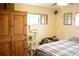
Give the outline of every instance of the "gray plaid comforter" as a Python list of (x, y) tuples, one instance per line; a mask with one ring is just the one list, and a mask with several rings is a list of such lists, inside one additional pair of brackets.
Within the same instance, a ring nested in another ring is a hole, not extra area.
[(37, 48), (37, 49), (46, 53), (47, 55), (52, 56), (79, 56), (79, 44), (72, 41), (65, 40), (61, 40), (61, 41), (54, 42), (42, 45)]

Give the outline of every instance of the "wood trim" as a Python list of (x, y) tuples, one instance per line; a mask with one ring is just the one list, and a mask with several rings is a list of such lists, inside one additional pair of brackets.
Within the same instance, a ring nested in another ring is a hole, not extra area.
[(0, 6), (0, 10), (6, 10), (4, 11), (9, 10), (7, 11), (15, 10), (15, 4), (13, 3), (1, 3)]

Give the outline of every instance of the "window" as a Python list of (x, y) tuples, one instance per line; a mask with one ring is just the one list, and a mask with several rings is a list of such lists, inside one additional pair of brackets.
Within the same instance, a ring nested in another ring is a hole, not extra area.
[(72, 23), (72, 13), (64, 13), (64, 25), (71, 25)]
[(48, 24), (48, 15), (44, 14), (41, 14), (40, 24)]
[(79, 13), (77, 13), (75, 17), (75, 23), (78, 27), (79, 25)]
[(27, 14), (27, 24), (30, 25), (35, 25), (39, 24), (40, 16), (39, 14)]

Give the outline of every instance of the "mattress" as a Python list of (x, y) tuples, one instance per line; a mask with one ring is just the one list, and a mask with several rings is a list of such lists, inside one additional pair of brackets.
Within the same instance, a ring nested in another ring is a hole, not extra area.
[(38, 46), (36, 50), (36, 55), (39, 56), (79, 56), (79, 43), (73, 42), (75, 41), (67, 40), (60, 40), (60, 41), (48, 43), (43, 45)]

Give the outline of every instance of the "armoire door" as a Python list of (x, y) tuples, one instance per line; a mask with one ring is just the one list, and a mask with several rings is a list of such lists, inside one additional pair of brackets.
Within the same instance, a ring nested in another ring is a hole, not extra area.
[(26, 13), (24, 12), (19, 12), (15, 11), (17, 12), (13, 12), (13, 36), (12, 34), (13, 38), (12, 36), (13, 40), (12, 38), (13, 45), (12, 48), (14, 52), (14, 54), (12, 55), (21, 56), (26, 55), (26, 46), (27, 48), (26, 43), (26, 30), (27, 32), (26, 27)]
[(6, 11), (0, 11), (0, 56), (4, 56), (11, 55), (11, 34), (10, 31), (11, 33), (10, 26), (10, 12)]

